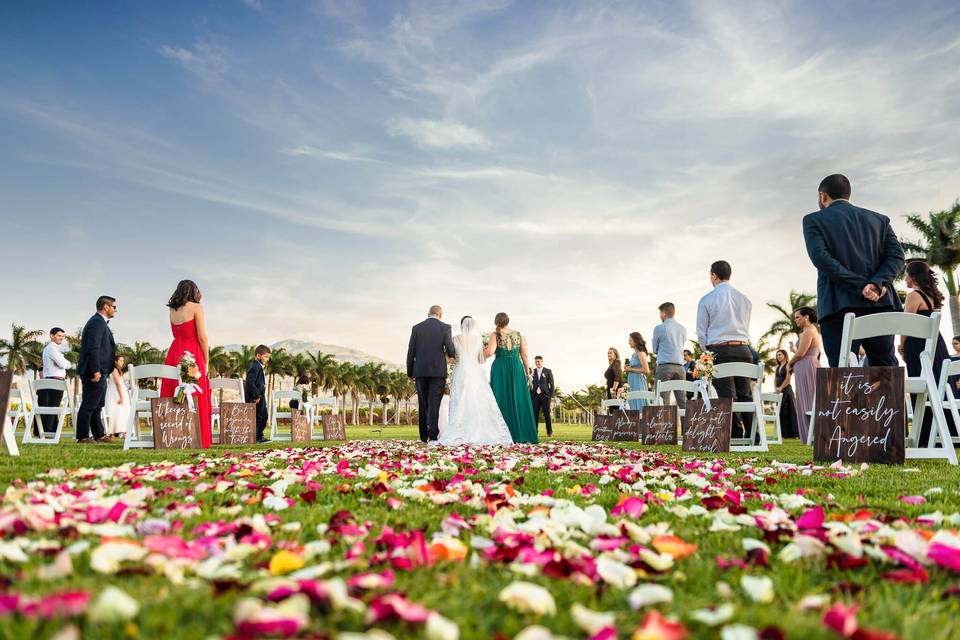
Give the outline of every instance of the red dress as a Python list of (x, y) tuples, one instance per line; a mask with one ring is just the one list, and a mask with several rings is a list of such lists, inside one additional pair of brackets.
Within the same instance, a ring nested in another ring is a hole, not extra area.
[[(202, 390), (202, 394), (194, 394), (193, 399), (199, 415), (201, 439), (201, 447), (208, 448), (212, 445), (211, 410), (211, 401), (209, 381), (207, 377), (207, 367), (197, 334), (195, 320), (191, 320), (180, 324), (170, 324), (174, 338), (166, 357), (165, 364), (179, 368), (180, 359), (185, 352), (190, 351), (197, 363), (200, 375), (198, 385)], [(160, 397), (173, 397), (179, 382), (171, 380), (162, 380)]]

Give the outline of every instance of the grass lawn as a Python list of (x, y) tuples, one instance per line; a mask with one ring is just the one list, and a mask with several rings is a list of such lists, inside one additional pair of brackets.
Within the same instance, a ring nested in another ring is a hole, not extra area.
[[(430, 451), (416, 440), (416, 427), (389, 427), (382, 433), (348, 425), (349, 444), (296, 448), (283, 445), (190, 452), (123, 451), (120, 445), (25, 446), (19, 459), (0, 458), (0, 484), (6, 491), (0, 510), (0, 639), (60, 637), (153, 639), (293, 636), (319, 638), (398, 637), (463, 638), (640, 638), (842, 638), (836, 629), (846, 624), (846, 638), (960, 638), (960, 502), (960, 470), (941, 462), (909, 462), (905, 467), (813, 467), (810, 448), (796, 444), (773, 446), (769, 455), (729, 454), (713, 459), (686, 457), (674, 447), (613, 446), (589, 442), (589, 426), (558, 425), (555, 438), (541, 445)], [(103, 590), (116, 586), (137, 604), (124, 610), (125, 596)]]

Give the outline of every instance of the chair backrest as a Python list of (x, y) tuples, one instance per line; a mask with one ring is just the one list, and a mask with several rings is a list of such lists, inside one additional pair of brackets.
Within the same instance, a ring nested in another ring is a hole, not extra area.
[(779, 393), (762, 393), (762, 401), (765, 403), (773, 403), (777, 405), (782, 404), (783, 394)]
[(657, 381), (656, 385), (655, 396), (660, 396), (660, 394), (676, 391), (698, 394), (699, 396), (700, 389), (695, 383), (685, 380), (665, 380), (661, 381)]
[(760, 364), (737, 362), (732, 362), (714, 365), (714, 379), (720, 379), (734, 377), (744, 377), (753, 379), (759, 383), (763, 377), (763, 366)]
[(932, 359), (939, 332), (941, 313), (933, 312), (929, 318), (919, 314), (900, 312), (886, 312), (857, 317), (852, 313), (845, 314), (840, 353), (841, 357), (840, 366), (847, 366), (850, 360), (852, 341), (887, 335), (897, 335), (925, 339), (925, 350)]
[(135, 383), (140, 380), (154, 378), (179, 380), (179, 372), (176, 366), (161, 364), (149, 364), (139, 366), (131, 365), (128, 367), (131, 383)]
[(244, 398), (243, 381), (238, 378), (228, 378), (218, 377), (209, 379), (209, 384), (211, 392), (221, 390), (231, 391), (237, 394), (239, 402), (243, 402)]
[(658, 396), (654, 391), (633, 391), (625, 394), (625, 399), (629, 401), (630, 400), (638, 400), (655, 401)]
[(68, 391), (68, 386), (65, 380), (51, 379), (39, 379), (29, 383), (35, 396), (36, 391), (47, 390), (57, 390), (65, 392)]
[(302, 393), (298, 390), (278, 390), (273, 392), (272, 399), (279, 407), (280, 400), (287, 399), (293, 399), (302, 400)]

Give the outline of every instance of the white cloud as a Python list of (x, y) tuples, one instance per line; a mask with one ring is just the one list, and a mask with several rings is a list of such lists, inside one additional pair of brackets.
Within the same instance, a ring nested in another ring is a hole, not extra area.
[(457, 148), (478, 149), (486, 149), (491, 146), (491, 142), (483, 132), (458, 122), (405, 118), (395, 118), (388, 121), (386, 129), (389, 135), (409, 137), (419, 148), (430, 148), (453, 149)]
[(292, 156), (299, 156), (323, 158), (348, 162), (381, 162), (376, 159), (357, 154), (345, 152), (320, 149), (309, 145), (300, 145), (298, 146), (285, 148), (280, 150), (281, 154)]
[(244, 5), (261, 13), (264, 7), (262, 0), (241, 0)]
[(188, 48), (165, 44), (159, 47), (159, 53), (163, 56), (178, 61), (190, 72), (204, 79), (211, 80), (223, 75), (229, 70), (230, 66), (225, 48), (208, 40), (202, 40), (195, 43), (192, 47)]

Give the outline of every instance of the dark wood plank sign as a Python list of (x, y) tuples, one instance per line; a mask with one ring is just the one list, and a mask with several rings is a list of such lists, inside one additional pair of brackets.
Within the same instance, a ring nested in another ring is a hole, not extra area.
[(306, 413), (298, 409), (291, 409), (291, 442), (310, 442), (310, 425)]
[(905, 428), (906, 424), (904, 378), (904, 369), (897, 367), (868, 367), (864, 368), (821, 368), (817, 370), (814, 427), (814, 461), (842, 461), (890, 464), (903, 464), (905, 457)]
[(733, 400), (729, 398), (716, 398), (711, 400), (711, 410), (706, 412), (703, 400), (687, 400), (685, 410), (682, 451), (688, 452), (706, 452), (713, 453), (730, 451), (730, 446), (732, 422), (732, 406)]
[(9, 406), (10, 392), (12, 385), (12, 379), (13, 375), (12, 371), (0, 371), (0, 430), (5, 426), (6, 414)]
[(200, 426), (198, 412), (189, 410), (189, 405), (185, 402), (181, 404), (175, 403), (172, 398), (151, 398), (151, 410), (154, 433), (154, 449), (194, 449), (200, 447)]
[(596, 414), (593, 429), (592, 440), (597, 441), (624, 441), (639, 442), (642, 427), (640, 411), (632, 410), (617, 411), (609, 415)]
[(256, 443), (256, 407), (255, 403), (231, 402), (225, 402), (220, 405), (220, 444), (229, 445), (251, 445)]
[(322, 415), (323, 440), (346, 440), (346, 435), (341, 415)]
[(678, 440), (677, 430), (678, 418), (678, 407), (674, 405), (666, 405), (662, 406), (646, 406), (642, 408), (643, 419), (642, 443), (646, 445), (676, 445)]

